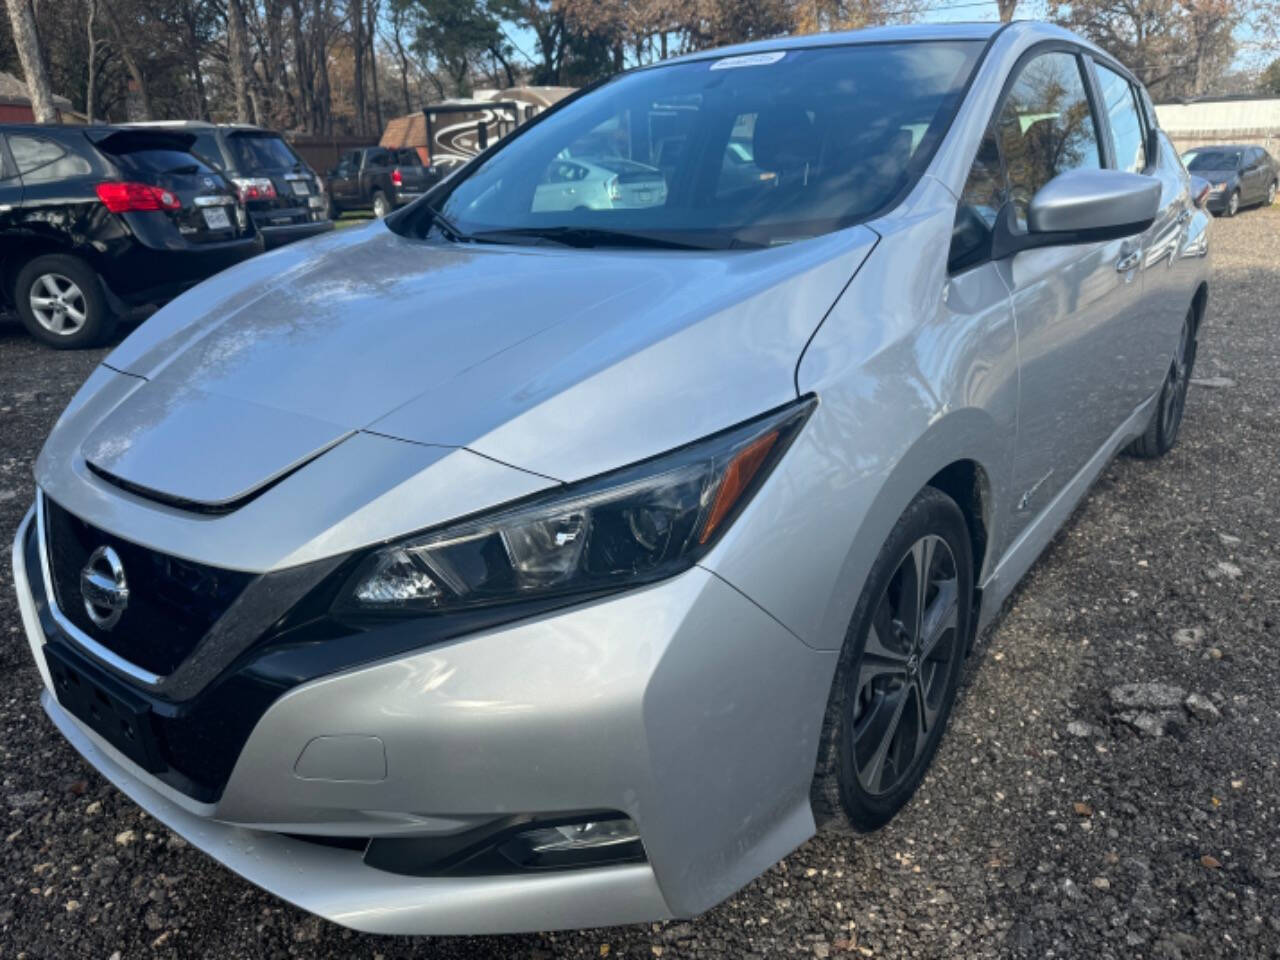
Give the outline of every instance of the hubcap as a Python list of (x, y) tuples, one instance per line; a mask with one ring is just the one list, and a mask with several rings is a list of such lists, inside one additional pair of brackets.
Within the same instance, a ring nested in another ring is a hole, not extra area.
[(31, 286), (29, 300), (33, 314), (40, 325), (47, 330), (58, 335), (68, 336), (80, 330), (87, 320), (87, 305), (82, 291), (70, 278), (57, 273), (48, 273), (40, 275)]
[(877, 603), (857, 671), (852, 716), (854, 762), (861, 787), (873, 796), (890, 793), (912, 775), (936, 724), (958, 648), (959, 628), (959, 599), (957, 569), (952, 551), (942, 538), (932, 535), (919, 539), (905, 555)]
[(1233, 193), (1229, 199), (1229, 208), (1231, 213), (1233, 214), (1238, 211), (1239, 201), (1238, 195)]
[(1191, 371), (1194, 363), (1196, 347), (1191, 320), (1190, 316), (1184, 323), (1177, 352), (1169, 372), (1165, 407), (1163, 413), (1162, 429), (1167, 443), (1171, 443), (1179, 428), (1189, 386)]
[(375, 198), (374, 211), (376, 216), (380, 218), (385, 217), (388, 211), (388, 206), (386, 200), (381, 197)]
[(1268, 189), (1267, 200), (1268, 205), (1274, 204), (1277, 192), (1277, 185), (1273, 182)]

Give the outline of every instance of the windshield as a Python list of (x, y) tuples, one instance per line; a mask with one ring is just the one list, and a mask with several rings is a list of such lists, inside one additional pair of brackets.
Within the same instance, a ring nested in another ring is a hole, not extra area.
[[(978, 42), (948, 41), (820, 47), (679, 63), (631, 72), (572, 102), (516, 136), (468, 174), (451, 182), (447, 197), (434, 196), (437, 211), (461, 234), (478, 239), (508, 235), (586, 238), (588, 246), (651, 239), (655, 245), (721, 248), (789, 242), (843, 228), (880, 211), (920, 174), (952, 118), (983, 45)], [(417, 206), (391, 225), (407, 235), (425, 236), (438, 221), (431, 211)]]
[(292, 168), (301, 164), (300, 160), (292, 150), (277, 134), (246, 134), (240, 133), (228, 136), (227, 141), (236, 169), (245, 174), (255, 170)]
[(1237, 151), (1210, 150), (1208, 151), (1197, 151), (1189, 155), (1185, 161), (1187, 169), (1192, 172), (1199, 171), (1234, 170), (1240, 165), (1241, 153)]

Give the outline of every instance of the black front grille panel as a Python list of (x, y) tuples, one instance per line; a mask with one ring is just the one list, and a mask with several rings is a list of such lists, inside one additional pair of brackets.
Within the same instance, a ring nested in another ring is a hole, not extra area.
[[(68, 620), (98, 643), (124, 659), (160, 677), (169, 674), (193, 651), (201, 639), (225, 612), (255, 576), (249, 573), (223, 570), (175, 558), (132, 543), (92, 527), (45, 498), (45, 525), (52, 581), (59, 609)], [(122, 616), (110, 630), (100, 629), (86, 612), (80, 585), (81, 574), (92, 553), (100, 546), (110, 546), (118, 554), (128, 582), (129, 600)]]

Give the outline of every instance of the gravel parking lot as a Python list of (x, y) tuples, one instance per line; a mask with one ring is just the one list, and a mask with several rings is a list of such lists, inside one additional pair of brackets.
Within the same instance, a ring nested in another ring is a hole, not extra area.
[(38, 678), (21, 631), (6, 554), (14, 529), (31, 500), (33, 459), (58, 413), (103, 352), (57, 353), (33, 343), (13, 320), (0, 320), (0, 535), (6, 551), (0, 579), (0, 658), (7, 682), (0, 698), (0, 957), (430, 957), (434, 958), (689, 957), (1280, 957), (1280, 409), (1280, 210), (1279, 206), (1216, 223), (1217, 271), (1181, 442), (1159, 463), (1118, 459), (1014, 597), (1001, 623), (979, 646), (935, 767), (915, 800), (886, 831), (858, 839), (815, 838), (731, 900), (692, 922), (505, 938), (419, 940), (364, 937), (310, 917), (240, 880), (151, 820), (90, 769), (54, 731), (37, 704)]

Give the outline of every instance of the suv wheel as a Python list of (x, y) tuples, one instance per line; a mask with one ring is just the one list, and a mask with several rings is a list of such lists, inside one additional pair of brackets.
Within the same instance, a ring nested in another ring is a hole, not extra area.
[(374, 192), (372, 200), (373, 206), (373, 212), (375, 216), (380, 219), (386, 217), (391, 211), (391, 206), (385, 194), (379, 190)]
[(886, 824), (911, 798), (927, 770), (946, 726), (966, 653), (972, 613), (973, 585), (972, 552), (966, 522), (954, 500), (932, 487), (917, 495), (898, 521), (871, 568), (844, 641), (827, 708), (811, 795), (814, 817), (824, 830), (869, 832)]
[(1266, 205), (1269, 206), (1275, 203), (1277, 194), (1278, 182), (1273, 180), (1269, 186), (1266, 199)]
[(26, 327), (32, 335), (55, 348), (70, 349), (95, 346), (108, 339), (116, 322), (110, 311), (98, 276), (87, 264), (73, 256), (62, 254), (40, 256), (25, 265), (18, 273), (15, 284), (13, 300)]

